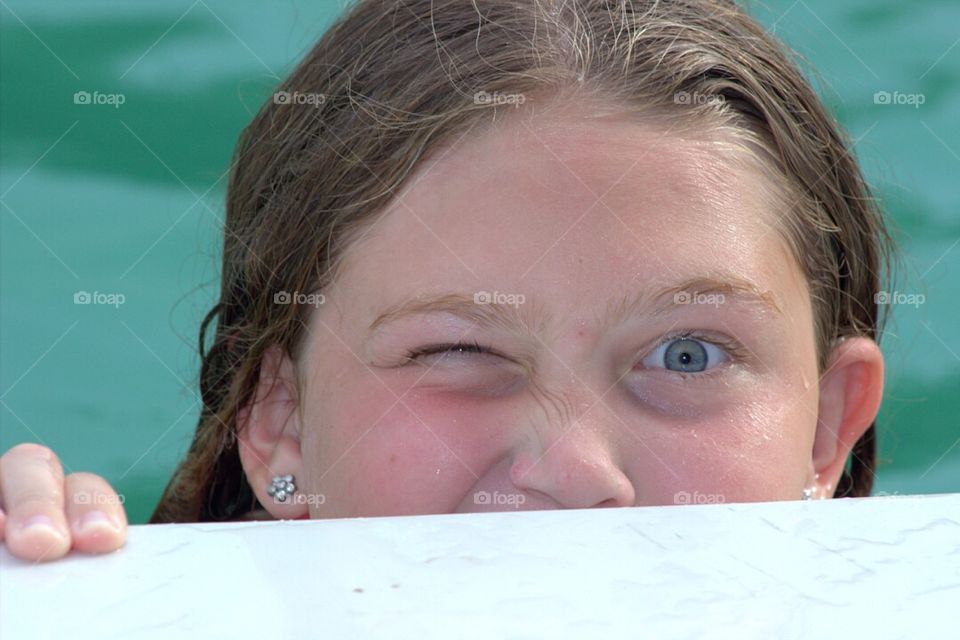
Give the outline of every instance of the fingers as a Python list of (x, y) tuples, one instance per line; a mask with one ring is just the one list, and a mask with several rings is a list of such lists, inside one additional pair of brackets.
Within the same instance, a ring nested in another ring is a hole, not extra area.
[(67, 475), (65, 485), (67, 498), (66, 503), (66, 516), (69, 523), (73, 548), (80, 551), (98, 553), (116, 550), (125, 543), (128, 525), (123, 505), (118, 495), (102, 477), (89, 473), (80, 472)]
[(0, 458), (0, 542), (4, 542), (12, 554), (28, 560), (50, 560), (62, 557), (72, 548), (85, 552), (98, 553), (112, 551), (122, 546), (126, 541), (128, 525), (122, 501), (117, 494), (103, 478), (91, 473), (74, 473), (65, 478), (58, 458), (48, 448), (41, 445), (28, 443), (14, 446)]
[(30, 560), (49, 560), (61, 557), (70, 550), (71, 540), (64, 512), (64, 476), (59, 460), (47, 447), (26, 442), (11, 448), (0, 459), (0, 490), (6, 517), (4, 528), (4, 542), (13, 555)]

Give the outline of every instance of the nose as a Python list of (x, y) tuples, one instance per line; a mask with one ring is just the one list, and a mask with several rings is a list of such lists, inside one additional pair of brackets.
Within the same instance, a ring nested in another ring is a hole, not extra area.
[(564, 431), (550, 431), (550, 442), (544, 442), (544, 437), (538, 437), (515, 454), (510, 469), (511, 482), (520, 490), (534, 490), (547, 495), (565, 508), (621, 507), (634, 505), (636, 497), (634, 487), (610, 452), (610, 442), (596, 430), (579, 422), (574, 422)]

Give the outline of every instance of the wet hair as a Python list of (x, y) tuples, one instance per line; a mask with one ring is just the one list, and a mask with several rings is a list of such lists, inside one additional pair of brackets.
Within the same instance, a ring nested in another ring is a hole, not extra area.
[[(155, 523), (238, 519), (259, 506), (242, 469), (236, 434), (238, 412), (253, 400), (265, 349), (277, 344), (294, 357), (302, 343), (307, 306), (273, 303), (277, 291), (321, 291), (335, 279), (346, 249), (385, 208), (413, 170), (429, 155), (470, 130), (483, 131), (516, 105), (501, 96), (522, 96), (542, 102), (576, 95), (629, 107), (651, 119), (725, 130), (745, 141), (790, 199), (779, 213), (779, 230), (807, 281), (812, 304), (818, 364), (821, 376), (835, 340), (849, 335), (878, 339), (884, 322), (875, 300), (893, 245), (848, 141), (786, 49), (732, 1), (712, 0), (362, 0), (353, 4), (326, 32), (282, 84), (277, 95), (265, 103), (239, 138), (227, 193), (220, 297), (199, 327), (201, 413), (191, 446), (170, 480), (150, 520)], [(877, 453), (874, 423), (855, 444), (834, 496), (868, 496), (872, 487)]]

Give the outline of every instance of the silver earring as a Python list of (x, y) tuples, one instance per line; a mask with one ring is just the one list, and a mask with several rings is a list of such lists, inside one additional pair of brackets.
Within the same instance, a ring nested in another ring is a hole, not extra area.
[(294, 483), (294, 475), (285, 475), (283, 476), (274, 476), (270, 485), (267, 490), (268, 495), (273, 497), (280, 502), (285, 502), (288, 496), (296, 491), (296, 487)]
[(803, 490), (802, 495), (802, 500), (808, 500), (812, 499), (815, 491), (814, 487), (808, 487)]

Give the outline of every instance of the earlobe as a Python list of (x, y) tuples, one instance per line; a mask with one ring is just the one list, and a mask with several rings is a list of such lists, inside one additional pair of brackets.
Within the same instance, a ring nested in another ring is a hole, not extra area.
[(288, 519), (303, 517), (309, 511), (306, 504), (297, 504), (287, 496), (283, 502), (268, 494), (274, 477), (290, 475), (297, 477), (301, 475), (302, 461), (300, 449), (300, 417), (295, 366), (287, 354), (278, 346), (271, 346), (264, 354), (261, 363), (260, 374), (254, 394), (254, 401), (242, 408), (237, 417), (237, 434), (241, 461), (248, 481), (258, 500), (274, 517)]
[(828, 361), (827, 368), (820, 381), (820, 395), (818, 416), (812, 456), (812, 463), (817, 479), (817, 494), (831, 496), (839, 480), (851, 450), (856, 442), (875, 420), (882, 399), (884, 366), (882, 354), (874, 341), (866, 337), (856, 337), (844, 340), (835, 347)]

